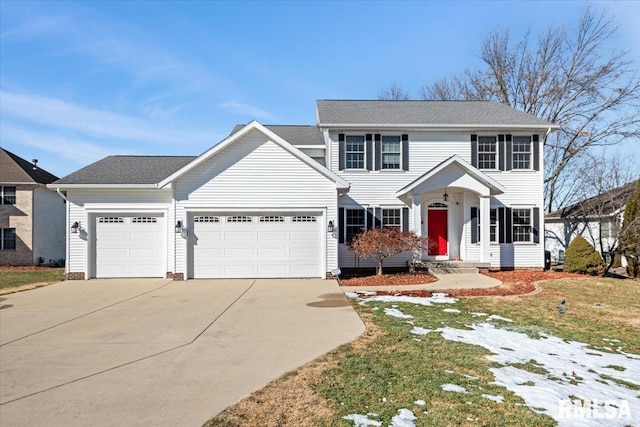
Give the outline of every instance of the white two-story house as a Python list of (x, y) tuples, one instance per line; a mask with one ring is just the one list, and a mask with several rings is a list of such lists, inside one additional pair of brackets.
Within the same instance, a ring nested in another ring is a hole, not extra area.
[[(423, 260), (460, 260), (498, 268), (542, 268), (544, 264), (543, 225), (543, 139), (558, 126), (496, 102), (474, 101), (369, 101), (323, 100), (317, 102), (317, 124), (305, 126), (264, 126), (256, 122), (237, 126), (229, 136), (198, 157), (110, 156), (51, 184), (67, 201), (67, 275), (71, 280), (98, 277), (171, 277), (177, 279), (230, 277), (322, 277), (336, 268), (374, 265), (366, 260), (356, 260), (346, 243), (357, 233), (372, 227), (398, 227), (430, 238), (431, 246), (419, 257)], [(389, 259), (384, 265), (403, 266), (415, 253)]]

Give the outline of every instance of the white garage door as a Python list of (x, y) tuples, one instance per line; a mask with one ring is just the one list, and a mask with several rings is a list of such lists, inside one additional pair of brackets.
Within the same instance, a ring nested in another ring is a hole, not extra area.
[(162, 258), (164, 243), (163, 236), (162, 216), (96, 216), (95, 241), (95, 277), (100, 278), (135, 277), (164, 277)]
[(198, 215), (193, 217), (193, 232), (190, 237), (192, 260), (192, 275), (196, 278), (254, 278), (319, 277), (322, 259), (320, 225), (322, 217), (311, 215), (238, 215)]

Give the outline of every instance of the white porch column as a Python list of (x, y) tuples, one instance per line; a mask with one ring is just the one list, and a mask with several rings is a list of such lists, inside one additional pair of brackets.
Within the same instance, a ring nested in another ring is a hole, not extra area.
[[(412, 205), (413, 227), (413, 231), (419, 238), (422, 234), (422, 221), (421, 202), (421, 198), (414, 195), (412, 198)], [(413, 262), (420, 262), (422, 259), (422, 251), (414, 251), (413, 256)]]
[(480, 262), (490, 262), (491, 253), (490, 252), (490, 196), (480, 195), (480, 241), (481, 245)]

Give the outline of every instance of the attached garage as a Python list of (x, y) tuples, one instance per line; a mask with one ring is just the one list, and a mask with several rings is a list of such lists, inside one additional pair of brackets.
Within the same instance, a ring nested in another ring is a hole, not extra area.
[(109, 215), (95, 215), (94, 261), (95, 278), (146, 277), (164, 277), (163, 258), (165, 244), (164, 233), (164, 218), (160, 215)]
[(318, 214), (302, 213), (263, 213), (259, 215), (243, 213), (233, 213), (221, 215), (209, 213), (192, 215), (190, 223), (193, 231), (189, 237), (189, 257), (192, 261), (190, 278), (283, 278), (318, 277), (322, 275), (323, 251), (322, 216)]

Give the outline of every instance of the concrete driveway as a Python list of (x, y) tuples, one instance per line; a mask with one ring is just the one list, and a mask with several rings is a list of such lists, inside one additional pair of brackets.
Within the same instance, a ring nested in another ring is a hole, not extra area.
[(0, 309), (0, 418), (2, 425), (13, 426), (39, 425), (56, 426), (135, 426), (139, 425), (198, 426), (247, 394), (289, 371), (359, 336), (364, 330), (363, 324), (334, 281), (311, 279), (307, 280), (218, 280), (175, 282), (164, 280), (111, 280), (69, 281), (47, 287), (0, 297), (4, 308)]

